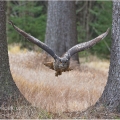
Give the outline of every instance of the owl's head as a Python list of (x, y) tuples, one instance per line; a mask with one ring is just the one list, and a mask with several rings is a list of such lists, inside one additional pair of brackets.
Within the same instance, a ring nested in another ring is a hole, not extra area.
[(69, 59), (68, 59), (64, 57), (62, 58), (56, 59), (55, 63), (56, 67), (64, 70), (68, 68), (70, 63)]

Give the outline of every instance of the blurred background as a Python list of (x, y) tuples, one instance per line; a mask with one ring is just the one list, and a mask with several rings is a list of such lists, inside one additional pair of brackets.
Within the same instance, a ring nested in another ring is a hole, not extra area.
[[(100, 34), (104, 32), (105, 32), (108, 27), (108, 25), (111, 29), (112, 21), (112, 1), (76, 1), (76, 11), (77, 19), (76, 23), (77, 25), (77, 33), (78, 41), (79, 43), (87, 41), (96, 37)], [(26, 0), (22, 1), (7, 1), (7, 13), (6, 11), (7, 16), (7, 20), (12, 20), (17, 26), (33, 36), (39, 39), (44, 42), (45, 38), (46, 28), (47, 18), (47, 14), (48, 2), (46, 1), (31, 1)], [(79, 54), (82, 56), (95, 55), (101, 58), (105, 58), (109, 59), (110, 55), (111, 38), (109, 34), (104, 40), (90, 49)], [(40, 49), (34, 45), (27, 41), (23, 40), (24, 38), (20, 35), (16, 33), (12, 27), (8, 23), (7, 25), (7, 38), (9, 46), (15, 45), (19, 45), (21, 49), (28, 48), (26, 49), (39, 51)]]

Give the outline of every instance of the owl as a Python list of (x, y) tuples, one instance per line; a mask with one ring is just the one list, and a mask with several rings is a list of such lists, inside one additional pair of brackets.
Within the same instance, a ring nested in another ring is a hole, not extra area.
[(47, 62), (43, 64), (51, 69), (56, 71), (55, 74), (55, 76), (58, 76), (62, 74), (62, 72), (70, 71), (73, 70), (69, 67), (70, 65), (70, 60), (71, 56), (72, 56), (77, 53), (82, 51), (88, 49), (93, 46), (100, 41), (106, 37), (109, 31), (109, 27), (106, 32), (103, 33), (97, 37), (87, 42), (81, 43), (78, 44), (69, 49), (62, 57), (59, 57), (59, 56), (55, 54), (55, 52), (44, 43), (39, 40), (36, 38), (27, 33), (19, 28), (12, 23), (14, 22), (9, 21), (9, 22), (17, 32), (26, 38), (26, 39), (35, 44), (41, 48), (54, 58), (54, 62)]

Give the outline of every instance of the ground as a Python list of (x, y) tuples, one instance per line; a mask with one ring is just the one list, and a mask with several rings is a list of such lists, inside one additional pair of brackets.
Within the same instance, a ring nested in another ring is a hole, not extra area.
[(94, 118), (98, 119), (106, 118), (104, 119), (111, 118), (120, 118), (120, 115), (116, 113), (110, 113), (106, 110), (104, 106), (96, 107), (93, 106), (99, 98), (101, 95), (103, 91), (106, 84), (107, 80), (109, 65), (109, 60), (103, 60), (99, 59), (95, 56), (89, 56), (86, 62), (86, 58), (84, 57), (80, 58), (81, 63), (80, 67), (77, 63), (71, 61), (71, 66), (74, 70), (67, 72), (64, 73), (60, 76), (55, 78), (54, 71), (49, 69), (43, 65), (44, 59), (44, 55), (36, 52), (30, 52), (26, 50), (21, 51), (18, 46), (16, 46), (11, 48), (9, 52), (10, 67), (13, 78), (16, 84), (22, 93), (28, 101), (32, 104), (31, 106), (19, 106), (19, 101), (17, 105), (20, 107), (10, 106), (9, 110), (4, 108), (0, 110), (0, 118), (17, 118), (15, 119), (22, 118), (26, 119), (29, 118), (35, 118), (33, 119), (44, 118), (63, 118), (61, 119), (70, 118), (87, 118), (91, 119)]

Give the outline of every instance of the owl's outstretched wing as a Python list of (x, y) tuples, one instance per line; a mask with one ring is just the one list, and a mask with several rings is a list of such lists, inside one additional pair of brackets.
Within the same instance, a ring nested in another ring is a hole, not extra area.
[(90, 41), (78, 44), (69, 49), (64, 55), (65, 58), (66, 56), (69, 60), (71, 56), (78, 52), (88, 49), (100, 41), (106, 37), (109, 31), (109, 27), (106, 32), (91, 40)]
[(44, 50), (49, 54), (55, 59), (59, 58), (58, 57), (53, 51), (51, 48), (50, 48), (44, 43), (40, 41), (34, 37), (27, 33), (22, 30), (16, 26), (10, 21), (9, 22), (14, 28), (17, 32), (26, 38), (26, 39), (35, 44)]

